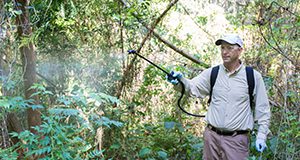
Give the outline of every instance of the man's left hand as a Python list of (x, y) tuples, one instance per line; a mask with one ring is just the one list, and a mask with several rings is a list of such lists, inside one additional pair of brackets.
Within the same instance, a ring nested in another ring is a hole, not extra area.
[(259, 152), (263, 152), (266, 147), (267, 147), (265, 140), (261, 139), (257, 139), (256, 142), (256, 150)]

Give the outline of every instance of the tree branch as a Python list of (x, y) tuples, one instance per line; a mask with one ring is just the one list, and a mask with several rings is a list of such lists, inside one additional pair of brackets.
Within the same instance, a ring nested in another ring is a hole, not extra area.
[[(43, 79), (49, 84), (55, 88), (57, 87), (52, 81), (48, 79), (44, 76), (41, 74), (37, 72), (36, 73), (39, 77)], [(2, 61), (6, 63), (7, 64), (9, 64), (9, 62), (1, 57), (0, 56), (0, 61)], [(19, 67), (22, 67), (22, 65), (17, 63), (15, 64)], [(1, 73), (1, 69), (0, 71)]]
[(201, 27), (192, 17), (190, 13), (183, 4), (180, 3), (185, 13), (187, 14), (197, 27), (208, 35), (211, 40), (213, 37), (209, 32)]
[(270, 47), (276, 51), (281, 55), (291, 62), (293, 65), (297, 66), (295, 62), (284, 53), (282, 52), (280, 48), (277, 48), (272, 45), (267, 39), (263, 33), (260, 25), (259, 27), (259, 31), (264, 40)]
[(195, 58), (187, 53), (181, 49), (178, 48), (166, 40), (159, 36), (159, 34), (155, 32), (153, 32), (153, 35), (159, 40), (167, 46), (174, 50), (176, 52), (187, 58), (192, 61), (204, 67), (204, 68), (208, 68), (211, 66)]
[[(153, 34), (156, 38), (167, 46), (171, 48), (171, 49), (185, 57), (194, 62), (206, 68), (207, 68), (211, 65), (209, 65), (199, 60), (192, 56), (190, 55), (192, 54), (187, 53), (181, 49), (180, 49), (169, 42), (160, 36), (157, 32), (153, 31), (153, 28), (152, 30)], [(143, 26), (149, 30), (151, 30), (151, 29), (146, 23), (141, 20), (140, 19), (137, 14), (138, 13), (132, 13), (133, 16), (137, 19), (139, 23), (143, 25)], [(128, 8), (130, 8), (131, 7), (127, 5), (123, 0), (118, 0), (120, 1)]]
[[(153, 33), (154, 29), (157, 25), (162, 19), (166, 14), (179, 0), (172, 0), (167, 7), (163, 12), (154, 22), (151, 26), (151, 28), (147, 28), (149, 31), (145, 37), (143, 39), (138, 49), (136, 50), (138, 54), (140, 52), (143, 46), (152, 33)], [(117, 94), (118, 99), (121, 96), (122, 90), (125, 84), (128, 73), (130, 73), (131, 70), (137, 57), (137, 55), (135, 55), (133, 59), (131, 61), (127, 68), (124, 72), (123, 77), (121, 81), (121, 84)], [(129, 8), (126, 3), (122, 0), (119, 0), (120, 2), (128, 8)]]

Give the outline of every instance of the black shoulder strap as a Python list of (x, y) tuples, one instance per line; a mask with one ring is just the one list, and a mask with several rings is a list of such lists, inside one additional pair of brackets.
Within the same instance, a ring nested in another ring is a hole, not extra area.
[(253, 94), (255, 83), (254, 76), (254, 72), (252, 67), (246, 66), (247, 84), (248, 82), (248, 91), (250, 99), (250, 103), (251, 109), (255, 109), (253, 108), (254, 106), (254, 98)]
[(211, 85), (209, 100), (208, 101), (208, 105), (211, 101), (211, 99), (213, 88), (215, 84), (219, 69), (219, 65), (214, 67), (213, 67), (211, 72), (210, 79), (210, 87)]

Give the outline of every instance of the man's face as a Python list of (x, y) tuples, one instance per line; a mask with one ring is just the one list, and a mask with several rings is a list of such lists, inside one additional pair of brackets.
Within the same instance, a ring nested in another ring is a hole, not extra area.
[(234, 45), (224, 42), (221, 45), (221, 52), (222, 58), (224, 63), (233, 63), (239, 61), (239, 57), (242, 51), (242, 48), (237, 45), (234, 44)]

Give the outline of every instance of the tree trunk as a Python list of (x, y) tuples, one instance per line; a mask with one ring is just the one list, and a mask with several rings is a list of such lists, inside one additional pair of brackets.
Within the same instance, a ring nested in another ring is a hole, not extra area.
[[(24, 81), (25, 96), (26, 100), (31, 98), (35, 100), (34, 103), (38, 103), (38, 97), (36, 96), (31, 97), (32, 94), (36, 91), (32, 89), (28, 90), (36, 81), (36, 57), (34, 49), (34, 45), (31, 41), (26, 44), (20, 47), (20, 51), (22, 55), (22, 63), (24, 75), (23, 79)], [(21, 4), (17, 6), (17, 10), (22, 10), (22, 14), (17, 17), (18, 34), (20, 38), (30, 37), (32, 33), (32, 28), (31, 30), (30, 24), (29, 13), (27, 9), (29, 4), (30, 0), (16, 0), (16, 4)], [(32, 126), (36, 126), (41, 124), (41, 114), (39, 110), (37, 109), (33, 110), (31, 108), (27, 110), (28, 121), (28, 125), (31, 131), (35, 132), (32, 128)]]
[[(0, 134), (0, 148), (6, 148), (10, 146), (8, 132), (6, 122), (6, 115), (5, 108), (2, 108), (2, 106), (0, 106), (0, 129), (1, 127)], [(0, 77), (3, 78), (4, 76), (4, 70), (2, 57), (2, 53), (0, 51)], [(4, 96), (4, 90), (1, 86), (1, 91)], [(3, 84), (2, 82), (4, 81), (1, 81), (2, 85)]]
[[(5, 148), (9, 147), (13, 144), (16, 144), (19, 140), (16, 138), (9, 137), (9, 133), (12, 132), (16, 132), (20, 133), (23, 129), (21, 124), (16, 113), (9, 113), (4, 109), (6, 108), (1, 108), (3, 106), (0, 106), (0, 124), (1, 131), (0, 136), (1, 134), (0, 142), (0, 146), (1, 148)], [(7, 45), (2, 53), (1, 51), (0, 54), (0, 71), (1, 83), (2, 85), (0, 89), (1, 89), (2, 96), (11, 96), (11, 92), (5, 88), (9, 74), (10, 74), (9, 69), (6, 63), (7, 63), (4, 59), (4, 55), (8, 55), (12, 53), (8, 46), (11, 44), (5, 44)], [(0, 41), (4, 42), (5, 40), (9, 40), (11, 35), (9, 31), (4, 31), (0, 29)], [(0, 12), (3, 13), (5, 12)]]
[[(9, 141), (9, 136), (6, 121), (7, 123), (6, 119), (6, 115), (5, 113), (1, 116), (0, 123), (1, 130), (0, 135), (0, 148), (7, 148), (11, 146), (10, 139)], [(0, 109), (2, 113), (3, 113), (3, 109)]]

